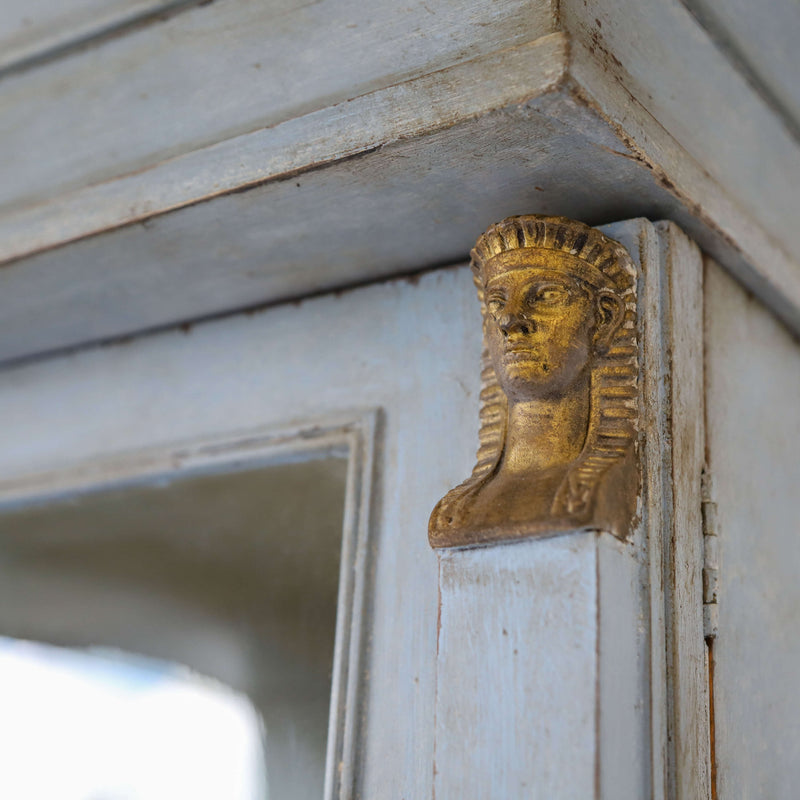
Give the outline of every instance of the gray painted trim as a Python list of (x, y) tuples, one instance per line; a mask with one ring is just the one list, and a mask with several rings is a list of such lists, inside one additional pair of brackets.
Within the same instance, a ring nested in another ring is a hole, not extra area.
[(100, 15), (64, 14), (56, 1), (52, 17), (46, 19), (44, 23), (34, 24), (34, 34), (22, 37), (12, 34), (3, 39), (0, 51), (0, 79), (24, 70), (42, 66), (50, 62), (67, 56), (83, 48), (100, 44), (106, 39), (123, 35), (136, 28), (143, 26), (204, 2), (204, 0), (140, 0), (140, 2), (116, 3), (122, 8)]
[[(733, 4), (727, 3), (733, 13), (734, 20), (720, 13), (723, 4), (707, 0), (679, 0), (699, 23), (733, 66), (782, 120), (794, 138), (800, 141), (800, 122), (792, 99), (784, 97), (780, 86), (760, 67), (756, 65), (738, 35), (743, 31), (749, 35), (763, 23), (766, 13), (773, 15), (782, 23), (786, 38), (780, 42), (771, 42), (771, 47), (763, 55), (771, 59), (776, 73), (783, 72), (786, 84), (795, 80), (800, 67), (797, 57), (797, 48), (792, 34), (800, 28), (800, 7), (788, 0), (783, 9), (775, 2), (770, 10), (763, 4), (751, 3), (747, 11), (752, 14), (750, 18)], [(754, 42), (752, 46), (759, 47), (764, 42)], [(789, 44), (782, 53), (781, 46)]]
[(326, 765), (324, 800), (348, 800), (353, 797), (363, 702), (363, 659), (370, 560), (370, 511), (373, 500), (374, 460), (379, 414), (377, 409), (330, 416), (279, 429), (251, 430), (200, 441), (191, 441), (63, 465), (40, 473), (11, 478), (0, 476), (0, 510), (28, 504), (42, 504), (60, 497), (148, 481), (167, 475), (172, 479), (181, 473), (214, 472), (270, 465), (317, 458), (336, 453), (348, 455), (348, 468), (341, 556)]

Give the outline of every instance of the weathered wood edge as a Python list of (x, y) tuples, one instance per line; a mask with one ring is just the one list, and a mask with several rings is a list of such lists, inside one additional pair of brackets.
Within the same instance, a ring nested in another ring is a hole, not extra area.
[(661, 222), (656, 225), (660, 240), (663, 275), (668, 283), (664, 287), (664, 349), (669, 355), (668, 410), (671, 432), (671, 461), (672, 507), (664, 542), (666, 598), (668, 725), (674, 800), (701, 800), (711, 797), (709, 711), (705, 645), (703, 633), (703, 603), (702, 580), (703, 554), (701, 477), (705, 458), (703, 335), (703, 261), (699, 249), (673, 223)]
[(565, 34), (553, 33), (526, 44), (491, 54), (404, 82), (247, 134), (163, 161), (152, 168), (57, 196), (45, 202), (0, 216), (0, 262), (7, 262), (233, 192), (305, 172), (375, 150), (396, 141), (424, 136), (501, 108), (520, 104), (556, 88), (567, 74), (568, 44)]
[[(658, 183), (679, 199), (685, 212), (675, 216), (675, 221), (702, 247), (766, 304), (796, 335), (800, 335), (800, 263), (793, 253), (784, 214), (796, 214), (797, 208), (782, 208), (770, 218), (771, 198), (758, 196), (750, 198), (750, 204), (762, 202), (761, 216), (773, 226), (768, 230), (737, 198), (737, 181), (732, 179), (730, 170), (722, 179), (711, 175), (664, 126), (664, 122), (651, 114), (620, 78), (613, 76), (579, 40), (571, 38), (568, 89), (577, 99), (594, 109), (629, 149), (635, 159), (653, 173)], [(753, 107), (760, 110), (759, 119), (783, 141), (781, 153), (766, 152), (759, 163), (774, 162), (774, 169), (796, 171), (794, 164), (800, 157), (800, 146), (781, 130), (782, 123), (765, 103), (753, 94), (747, 97)], [(751, 142), (752, 158), (756, 158), (759, 142)]]
[(658, 238), (650, 223), (640, 234), (639, 257), (647, 277), (642, 276), (640, 302), (643, 360), (646, 366), (643, 372), (641, 425), (644, 443), (642, 458), (643, 478), (643, 525), (647, 540), (647, 575), (649, 610), (650, 743), (651, 763), (651, 796), (653, 800), (666, 800), (668, 795), (667, 664), (666, 656), (665, 589), (663, 542), (671, 500), (671, 483), (669, 479), (669, 422), (664, 413), (666, 402), (665, 392), (669, 369), (668, 355), (663, 346), (662, 321), (662, 282), (661, 257)]
[(250, 468), (305, 460), (337, 454), (346, 456), (348, 461), (332, 674), (325, 777), (324, 800), (348, 800), (354, 796), (359, 760), (364, 678), (364, 639), (369, 601), (370, 539), (376, 447), (380, 410), (368, 409), (301, 422), (297, 425), (235, 432), (203, 440), (196, 439), (60, 465), (46, 471), (13, 478), (0, 476), (0, 507), (7, 509), (22, 505), (37, 504), (81, 492), (94, 492), (162, 477), (177, 479), (183, 475), (212, 470), (241, 469), (246, 462)]
[(87, 4), (86, 7), (64, 8), (65, 3), (51, 2), (51, 12), (40, 12), (40, 19), (9, 33), (0, 38), (0, 76), (19, 69), (61, 56), (75, 48), (83, 46), (113, 32), (117, 34), (126, 28), (139, 24), (157, 15), (188, 7), (203, 0), (117, 0), (117, 2)]
[[(673, 219), (781, 318), (796, 334), (800, 334), (800, 265), (787, 249), (786, 241), (764, 229), (730, 198), (730, 191), (706, 172), (616, 79), (608, 79), (582, 45), (557, 32), (530, 43), (491, 54), (282, 123), (168, 160), (148, 170), (55, 197), (46, 203), (0, 216), (0, 262), (11, 263), (35, 254), (218, 197), (372, 152), (394, 142), (421, 137), (505, 107), (531, 103), (559, 116), (557, 105), (576, 104), (601, 121), (621, 143), (620, 157), (631, 158), (651, 172), (657, 182), (681, 202)], [(444, 93), (438, 88), (444, 81), (449, 89)]]

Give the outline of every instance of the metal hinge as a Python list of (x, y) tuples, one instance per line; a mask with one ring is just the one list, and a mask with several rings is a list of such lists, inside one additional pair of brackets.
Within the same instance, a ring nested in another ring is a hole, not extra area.
[(712, 488), (709, 470), (705, 468), (702, 474), (701, 501), (702, 505), (702, 518), (704, 549), (704, 559), (702, 575), (703, 591), (703, 614), (704, 636), (706, 640), (716, 638), (718, 629), (718, 596), (719, 574), (719, 557), (717, 515), (717, 505), (712, 499)]

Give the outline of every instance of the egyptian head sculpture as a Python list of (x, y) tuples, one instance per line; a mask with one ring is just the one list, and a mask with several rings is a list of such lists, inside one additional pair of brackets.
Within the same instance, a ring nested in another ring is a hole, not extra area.
[(429, 521), (429, 540), (434, 547), (463, 546), (582, 530), (606, 530), (623, 539), (628, 536), (635, 513), (639, 482), (637, 444), (638, 352), (635, 266), (625, 247), (591, 227), (562, 217), (530, 215), (511, 217), (493, 225), (481, 236), (470, 256), (483, 318), (482, 382), (478, 457), (471, 476), (439, 501)]

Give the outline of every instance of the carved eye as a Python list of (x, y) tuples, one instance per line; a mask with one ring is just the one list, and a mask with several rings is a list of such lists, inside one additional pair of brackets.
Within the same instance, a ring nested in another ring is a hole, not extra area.
[(535, 295), (536, 302), (546, 305), (553, 305), (564, 302), (569, 298), (569, 293), (567, 289), (556, 284), (540, 286)]
[(495, 316), (502, 312), (505, 306), (505, 298), (498, 296), (490, 296), (487, 301), (487, 306), (489, 313)]

